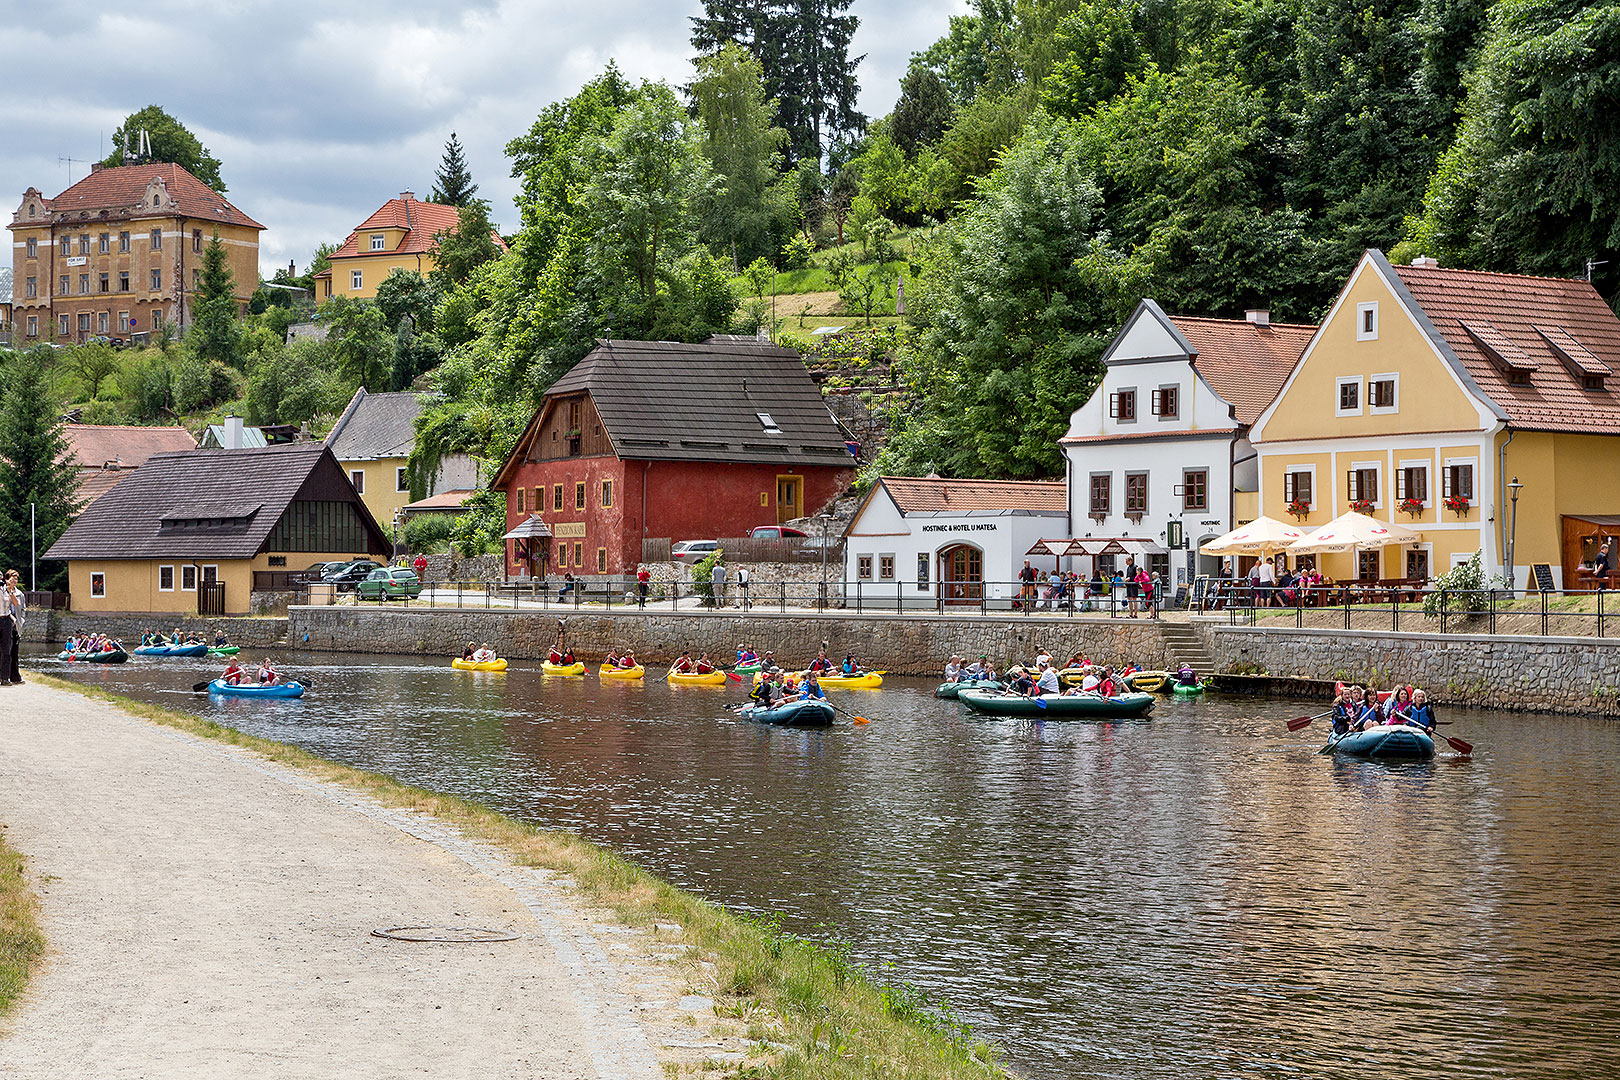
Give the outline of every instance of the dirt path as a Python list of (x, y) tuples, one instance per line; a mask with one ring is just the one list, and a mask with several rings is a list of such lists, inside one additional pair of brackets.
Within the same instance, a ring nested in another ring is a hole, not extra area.
[[(656, 964), (654, 949), (627, 945), (636, 934), (598, 921), (548, 872), (521, 868), (435, 819), (391, 808), (242, 751), (168, 729), (74, 694), (27, 684), (0, 690), (0, 815), (10, 843), (27, 857), (42, 903), (49, 953), (0, 1044), (0, 1076), (100, 1078), (193, 1076), (657, 1078), (660, 1059), (691, 1057), (690, 1047), (715, 1047), (692, 1024), (712, 1018), (702, 998), (682, 997), (686, 978), (676, 966)], [(485, 927), (511, 931), (518, 940), (476, 945), (406, 943), (374, 937), (372, 930), (405, 925)]]

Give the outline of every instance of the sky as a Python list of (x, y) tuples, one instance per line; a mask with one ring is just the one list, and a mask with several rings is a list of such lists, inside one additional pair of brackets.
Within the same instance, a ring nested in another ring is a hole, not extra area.
[[(53, 197), (108, 153), (107, 141), (127, 114), (156, 103), (187, 126), (217, 158), (232, 202), (262, 224), (260, 264), (265, 277), (294, 259), (302, 272), (320, 241), (341, 241), (382, 203), (405, 189), (427, 198), (451, 130), (460, 137), (480, 196), (491, 200), (496, 225), (509, 233), (517, 222), (506, 142), (525, 132), (544, 105), (569, 97), (613, 59), (627, 76), (682, 84), (690, 78), (689, 17), (701, 11), (699, 0), (479, 0), (458, 4), (412, 0), (351, 0), (321, 7), (242, 0), (153, 0), (115, 7), (100, 0), (56, 0), (49, 19), (7, 18), (10, 57), (76, 55), (72, 79), (32, 77), (18, 67), (0, 83), (0, 184), (14, 212), (31, 185)], [(855, 0), (849, 11), (862, 19), (851, 52), (866, 57), (858, 68), (861, 110), (874, 118), (891, 110), (909, 57), (947, 32), (949, 16), (967, 12), (967, 0)]]

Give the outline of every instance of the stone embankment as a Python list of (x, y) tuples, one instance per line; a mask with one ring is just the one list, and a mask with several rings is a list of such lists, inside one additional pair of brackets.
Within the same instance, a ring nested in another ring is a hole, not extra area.
[(174, 614), (118, 615), (71, 614), (58, 611), (34, 611), (27, 617), (22, 640), (36, 643), (65, 641), (69, 637), (99, 632), (120, 640), (129, 648), (137, 647), (144, 632), (159, 631), (167, 634), (178, 628), (183, 636), (193, 633), (211, 642), (216, 629), (223, 630), (232, 644), (255, 647), (282, 644), (286, 637), (288, 621), (286, 617), (257, 617), (205, 618), (197, 616), (178, 616)]

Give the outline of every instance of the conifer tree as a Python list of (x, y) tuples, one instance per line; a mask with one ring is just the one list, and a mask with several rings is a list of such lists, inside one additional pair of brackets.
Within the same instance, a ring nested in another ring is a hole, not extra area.
[(187, 339), (196, 355), (205, 360), (216, 360), (227, 365), (239, 365), (241, 361), (241, 341), (234, 278), (228, 264), (225, 246), (216, 230), (203, 252), (203, 264), (193, 305), (193, 324)]
[(478, 190), (466, 165), (463, 150), (456, 133), (452, 132), (445, 146), (444, 154), (430, 199), (433, 203), (462, 207), (468, 206), (473, 202)]
[[(74, 516), (78, 483), (64, 435), (59, 402), (53, 397), (45, 368), (46, 358), (37, 351), (17, 356), (4, 372), (4, 395), (0, 402), (0, 570), (17, 569), (25, 584), (30, 584), (30, 507), (32, 503), (36, 552), (42, 553), (61, 536)], [(65, 578), (65, 566), (56, 563), (41, 565), (38, 583), (44, 589), (57, 588)]]

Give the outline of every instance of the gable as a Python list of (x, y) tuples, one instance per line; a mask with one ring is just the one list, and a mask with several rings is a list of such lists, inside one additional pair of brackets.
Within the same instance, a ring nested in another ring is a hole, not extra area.
[[(1394, 435), (1406, 433), (1484, 430), (1494, 422), (1494, 408), (1480, 396), (1475, 395), (1446, 356), (1443, 345), (1392, 273), (1386, 276), (1376, 251), (1365, 255), (1276, 398), (1255, 423), (1253, 440), (1275, 442), (1329, 437)], [(1372, 403), (1372, 382), (1394, 380), (1394, 407), (1378, 407)], [(1356, 384), (1355, 410), (1339, 410), (1341, 380)], [(1371, 314), (1372, 330), (1363, 322)]]
[(1192, 353), (1192, 347), (1153, 300), (1145, 299), (1140, 302), (1130, 318), (1101, 358), (1105, 365), (1129, 363), (1147, 359), (1187, 358)]

